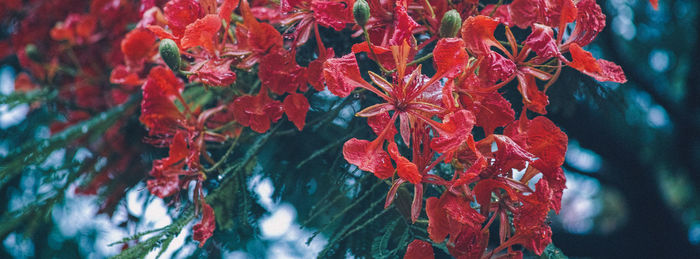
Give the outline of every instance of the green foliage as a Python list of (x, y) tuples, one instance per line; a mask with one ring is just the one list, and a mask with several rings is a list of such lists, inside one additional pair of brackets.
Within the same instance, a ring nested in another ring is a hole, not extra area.
[(568, 257), (558, 248), (552, 243), (550, 243), (545, 249), (542, 254), (539, 258), (542, 259), (568, 259)]
[(47, 100), (52, 99), (56, 97), (58, 93), (57, 91), (49, 91), (44, 89), (27, 92), (14, 92), (8, 95), (4, 95), (0, 94), (0, 104), (8, 105), (7, 109), (11, 109), (21, 104), (30, 104), (34, 102)]
[[(151, 251), (157, 248), (161, 248), (159, 255), (163, 253), (168, 247), (173, 238), (180, 233), (184, 226), (186, 226), (194, 217), (194, 212), (191, 208), (184, 211), (179, 218), (169, 225), (161, 229), (153, 230), (153, 232), (159, 232), (146, 240), (138, 244), (123, 251), (119, 254), (113, 257), (113, 259), (119, 259), (142, 258)], [(126, 239), (131, 240), (137, 239), (148, 233), (140, 233)]]
[(103, 135), (106, 130), (116, 122), (119, 118), (130, 114), (127, 110), (134, 108), (137, 101), (136, 97), (128, 101), (128, 102), (85, 121), (76, 124), (60, 132), (45, 140), (37, 140), (26, 143), (6, 156), (0, 163), (0, 188), (10, 180), (18, 175), (29, 165), (35, 165), (40, 164), (54, 151), (65, 147), (78, 139), (84, 139), (91, 140)]

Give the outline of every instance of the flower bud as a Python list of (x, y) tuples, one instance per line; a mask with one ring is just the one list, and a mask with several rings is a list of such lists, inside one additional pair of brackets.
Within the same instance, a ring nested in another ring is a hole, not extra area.
[(177, 44), (171, 39), (161, 39), (159, 47), (159, 52), (162, 58), (171, 70), (175, 72), (179, 71), (180, 66), (181, 58)]
[(41, 54), (35, 44), (29, 44), (25, 46), (25, 53), (29, 59), (36, 62), (40, 62), (42, 61), (42, 57)]
[(369, 19), (370, 15), (370, 8), (368, 4), (365, 0), (359, 0), (354, 3), (353, 10), (353, 12), (354, 18), (357, 24), (363, 27), (365, 26)]
[(455, 37), (459, 31), (461, 27), (462, 21), (459, 12), (453, 9), (445, 13), (441, 21), (439, 32), (439, 36), (442, 38), (448, 38)]

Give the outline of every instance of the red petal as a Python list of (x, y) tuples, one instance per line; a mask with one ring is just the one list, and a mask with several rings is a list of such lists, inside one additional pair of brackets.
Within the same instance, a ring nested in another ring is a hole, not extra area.
[(654, 10), (658, 10), (658, 0), (649, 0), (650, 3), (654, 9)]
[(437, 152), (442, 153), (450, 152), (455, 150), (468, 139), (475, 122), (475, 118), (473, 114), (466, 110), (460, 110), (446, 116), (440, 128), (436, 129), (440, 134), (440, 137), (434, 138), (431, 142), (430, 147)]
[(307, 71), (307, 83), (311, 85), (315, 90), (319, 91), (323, 91), (324, 87), (325, 79), (323, 73), (323, 65), (328, 58), (334, 56), (334, 52), (332, 48), (328, 48), (326, 51), (326, 56), (319, 58), (310, 62)]
[(112, 71), (110, 75), (110, 83), (115, 84), (130, 86), (134, 86), (142, 84), (142, 83), (137, 73), (130, 73), (126, 67), (122, 65), (117, 65)]
[(229, 59), (227, 60), (223, 60), (211, 59), (204, 64), (201, 68), (195, 70), (193, 75), (190, 76), (190, 80), (195, 81), (199, 81), (205, 84), (213, 86), (228, 86), (232, 84), (236, 81), (237, 75), (230, 69), (230, 65), (233, 60)]
[(442, 204), (438, 198), (434, 197), (431, 197), (426, 200), (426, 213), (428, 217), (428, 230), (429, 236), (435, 243), (439, 243), (443, 242), (446, 237), (450, 232), (450, 227), (446, 217), (445, 211), (442, 207)]
[(293, 55), (290, 54), (284, 55), (277, 53), (272, 53), (263, 57), (260, 61), (259, 71), (258, 74), (263, 84), (268, 87), (272, 92), (277, 94), (294, 93), (300, 87), (306, 85), (306, 70), (298, 65), (295, 60)]
[(401, 45), (404, 41), (411, 42), (410, 40), (413, 35), (413, 30), (421, 26), (416, 22), (409, 16), (405, 7), (401, 5), (397, 5), (395, 9), (394, 16), (394, 31), (392, 37), (389, 42), (390, 45)]
[(572, 56), (572, 62), (569, 63), (569, 66), (583, 72), (596, 73), (602, 71), (596, 60), (590, 52), (583, 50), (578, 44), (574, 43), (570, 45), (569, 50)]
[(272, 122), (275, 122), (280, 119), (284, 111), (282, 104), (278, 101), (271, 99), (265, 89), (263, 89), (255, 96), (243, 96), (234, 100), (234, 109), (233, 113), (235, 120), (244, 126), (250, 126), (251, 129), (259, 133), (264, 133), (269, 129)]
[(536, 156), (549, 167), (559, 167), (564, 163), (568, 140), (567, 135), (560, 130), (556, 125), (547, 118), (543, 116), (538, 116), (531, 121), (527, 130), (527, 140), (528, 150)]
[(393, 139), (398, 132), (393, 124), (389, 124), (391, 119), (388, 112), (386, 112), (367, 118), (367, 122), (370, 127), (375, 133), (375, 134), (380, 135), (383, 130), (387, 127), (390, 127), (386, 135), (385, 139)]
[(485, 217), (477, 212), (477, 211), (470, 206), (470, 201), (465, 199), (464, 197), (460, 197), (452, 194), (446, 191), (441, 200), (447, 216), (456, 221), (470, 228), (477, 229), (481, 229), (481, 223), (485, 222)]
[(387, 69), (395, 69), (396, 65), (391, 49), (384, 47), (379, 46), (372, 44), (372, 50), (377, 57), (378, 61), (374, 59), (374, 55), (372, 55), (369, 46), (370, 45), (366, 42), (357, 43), (352, 46), (352, 53), (359, 53), (363, 52), (367, 54), (368, 57), (376, 62), (380, 63)]
[(304, 95), (296, 93), (292, 93), (285, 98), (283, 104), (284, 110), (288, 117), (300, 131), (303, 129), (305, 122), (306, 115), (310, 107), (310, 105), (307, 99)]
[(154, 50), (156, 39), (153, 33), (146, 29), (141, 28), (137, 28), (127, 33), (121, 43), (121, 49), (127, 61), (127, 65), (132, 66), (140, 66), (144, 59), (148, 58), (149, 54)]
[(201, 202), (202, 208), (202, 218), (200, 222), (193, 227), (193, 239), (200, 242), (199, 247), (202, 247), (206, 242), (213, 234), (213, 232), (216, 228), (214, 211), (212, 207), (203, 201)]
[(327, 27), (331, 27), (337, 31), (343, 30), (348, 23), (353, 23), (354, 20), (352, 12), (353, 4), (354, 1), (340, 1), (336, 2), (330, 1), (311, 1), (311, 9), (313, 12), (316, 22), (320, 25)]
[(175, 129), (180, 122), (185, 120), (184, 116), (174, 104), (172, 100), (177, 97), (185, 84), (180, 80), (167, 68), (159, 66), (151, 69), (146, 83), (142, 86), (143, 98), (141, 105), (141, 115), (139, 119), (144, 125), (150, 129), (149, 134), (153, 134), (166, 133)]
[(479, 78), (483, 84), (494, 84), (499, 81), (505, 81), (511, 77), (516, 71), (517, 67), (515, 63), (511, 60), (502, 56), (498, 53), (494, 51), (490, 51), (484, 54), (483, 58), (484, 57), (480, 67), (480, 71), (487, 71), (489, 72), (479, 74)]
[(437, 68), (436, 75), (440, 75), (440, 77), (444, 77), (453, 78), (463, 71), (467, 64), (469, 57), (465, 49), (465, 44), (463, 40), (458, 38), (444, 38), (439, 40), (435, 47), (433, 52), (434, 56), (434, 63)]
[(357, 87), (367, 84), (361, 76), (357, 62), (353, 53), (351, 53), (340, 58), (333, 58), (329, 59), (324, 63), (323, 72), (329, 91), (335, 95), (341, 97), (346, 97)]
[[(490, 16), (493, 18), (500, 23), (508, 26), (512, 26), (514, 25), (513, 21), (511, 17), (510, 9), (508, 5), (501, 5), (489, 4), (484, 7), (480, 13), (482, 15)], [(496, 7), (498, 7), (492, 16), (490, 15)]]
[(627, 80), (621, 68), (617, 65), (609, 61), (600, 59), (601, 60), (596, 60), (591, 53), (582, 49), (577, 43), (573, 43), (568, 46), (572, 56), (572, 61), (568, 65), (594, 78), (599, 81), (608, 81), (622, 83), (626, 82)]
[(553, 37), (553, 32), (551, 28), (547, 26), (539, 24), (533, 24), (531, 33), (525, 41), (524, 44), (535, 51), (538, 56), (544, 58), (549, 58), (556, 57), (560, 55), (557, 45)]
[(219, 14), (218, 14), (220, 18), (221, 19), (225, 20), (227, 24), (230, 23), (231, 19), (231, 15), (234, 10), (239, 4), (239, 0), (224, 0), (219, 10)]
[(246, 39), (238, 39), (241, 40), (245, 40), (247, 46), (252, 48), (256, 51), (261, 53), (274, 52), (282, 48), (283, 46), (283, 39), (280, 33), (271, 25), (267, 23), (261, 23), (257, 21), (251, 12), (248, 1), (243, 0), (240, 5), (240, 10), (244, 20), (244, 24), (247, 30), (245, 35)]
[(395, 142), (390, 142), (388, 149), (389, 153), (393, 159), (397, 164), (397, 174), (403, 179), (411, 183), (416, 184), (420, 184), (421, 180), (422, 180), (422, 176), (418, 170), (417, 166), (404, 157), (399, 153), (398, 148)]
[(469, 16), (463, 24), (461, 31), (462, 39), (464, 39), (467, 49), (471, 52), (479, 56), (487, 54), (490, 52), (490, 47), (496, 45), (497, 42), (494, 36), (494, 32), (499, 23), (488, 16), (481, 15), (476, 16)]
[(159, 38), (164, 39), (172, 39), (177, 43), (179, 44), (179, 37), (174, 36), (174, 35), (164, 29), (163, 27), (155, 25), (149, 25), (145, 27), (149, 30)]
[(170, 196), (176, 193), (179, 189), (179, 180), (177, 176), (162, 176), (155, 179), (147, 180), (147, 186), (150, 192), (155, 195), (161, 198), (165, 198)]
[(372, 145), (372, 142), (353, 138), (344, 143), (343, 149), (343, 156), (349, 163), (357, 166), (362, 170), (371, 172), (381, 179), (385, 179), (393, 176), (394, 169), (389, 156), (383, 149), (377, 147), (377, 145)]
[(601, 7), (593, 0), (581, 0), (576, 5), (578, 10), (576, 20), (576, 25), (573, 32), (567, 41), (576, 43), (582, 46), (589, 44), (604, 28), (606, 24), (606, 17), (602, 12)]
[(431, 244), (425, 241), (416, 239), (408, 245), (406, 252), (403, 258), (406, 259), (434, 259), (434, 252)]
[(572, 0), (562, 0), (562, 6), (560, 22), (560, 26), (563, 26), (576, 20), (578, 12), (578, 10)]
[[(492, 134), (478, 142), (477, 146), (480, 152), (485, 156), (496, 159), (495, 163), (493, 167), (510, 172), (511, 168), (519, 169), (523, 168), (526, 162), (532, 162), (535, 158), (535, 156), (527, 151), (510, 138), (503, 135)], [(494, 142), (497, 146), (497, 151), (493, 153), (492, 148)]]
[(518, 77), (519, 84), (518, 85), (518, 89), (521, 94), (523, 98), (523, 103), (527, 109), (536, 112), (540, 114), (546, 114), (546, 106), (549, 104), (548, 97), (544, 92), (539, 90), (534, 76), (527, 74), (523, 75), (519, 74)]
[(204, 12), (198, 2), (194, 0), (175, 0), (167, 3), (164, 8), (164, 14), (168, 21), (168, 25), (173, 32), (174, 36), (181, 37), (185, 30), (186, 26), (192, 23), (198, 19), (204, 16)]
[(185, 141), (186, 132), (182, 131), (177, 131), (169, 148), (169, 157), (164, 160), (162, 164), (163, 167), (169, 167), (175, 164), (184, 160), (188, 154), (188, 150), (186, 140)]
[(193, 47), (201, 46), (211, 53), (215, 52), (214, 44), (216, 40), (215, 37), (221, 27), (221, 19), (216, 15), (210, 14), (194, 22), (194, 23), (187, 25), (184, 35), (180, 42), (182, 49), (187, 49)]
[(485, 96), (478, 104), (476, 116), (476, 124), (482, 127), (487, 135), (494, 133), (495, 129), (498, 127), (506, 126), (514, 120), (515, 111), (511, 107), (511, 103), (506, 100), (501, 94), (495, 92)]
[(544, 7), (540, 6), (541, 1), (535, 0), (514, 0), (509, 6), (510, 16), (514, 24), (519, 27), (525, 29), (538, 20), (539, 15), (541, 11), (544, 11)]

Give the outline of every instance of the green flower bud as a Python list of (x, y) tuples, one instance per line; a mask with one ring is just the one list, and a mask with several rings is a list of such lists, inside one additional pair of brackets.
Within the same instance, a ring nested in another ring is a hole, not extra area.
[(354, 3), (353, 10), (353, 12), (354, 18), (357, 24), (363, 27), (365, 26), (368, 21), (370, 17), (370, 8), (368, 4), (365, 0), (359, 0)]
[(180, 66), (181, 58), (177, 44), (173, 40), (169, 39), (161, 39), (159, 47), (159, 52), (162, 58), (171, 70), (178, 73)]
[(462, 21), (459, 12), (453, 9), (445, 13), (441, 21), (439, 32), (439, 36), (442, 38), (448, 38), (455, 37), (458, 33), (462, 25)]
[(25, 46), (25, 52), (29, 59), (36, 62), (40, 62), (42, 61), (42, 57), (41, 54), (35, 44), (29, 44)]

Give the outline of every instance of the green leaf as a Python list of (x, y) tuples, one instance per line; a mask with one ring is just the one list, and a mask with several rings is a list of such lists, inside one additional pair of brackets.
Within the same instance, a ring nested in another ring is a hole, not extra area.
[(388, 242), (393, 232), (396, 228), (398, 224), (399, 220), (394, 220), (393, 222), (385, 226), (380, 233), (384, 233), (382, 235), (375, 237), (372, 243), (371, 251), (374, 258), (387, 258), (391, 255), (393, 251), (390, 251), (387, 246), (388, 246)]
[(51, 91), (44, 89), (27, 92), (14, 92), (8, 95), (0, 95), (0, 104), (9, 105), (8, 109), (11, 109), (21, 104), (27, 104), (46, 99), (51, 99), (57, 96), (57, 91)]
[(137, 102), (137, 98), (133, 98), (125, 103), (110, 110), (106, 111), (87, 120), (76, 124), (60, 132), (45, 140), (37, 140), (29, 142), (16, 150), (0, 161), (0, 187), (4, 186), (7, 182), (24, 171), (27, 165), (35, 165), (40, 164), (54, 151), (65, 147), (81, 137), (87, 137), (87, 139), (93, 139), (98, 136), (100, 136), (125, 114), (126, 111), (135, 106)]
[(558, 248), (552, 243), (550, 243), (545, 249), (542, 254), (539, 258), (542, 259), (568, 259), (568, 257)]

